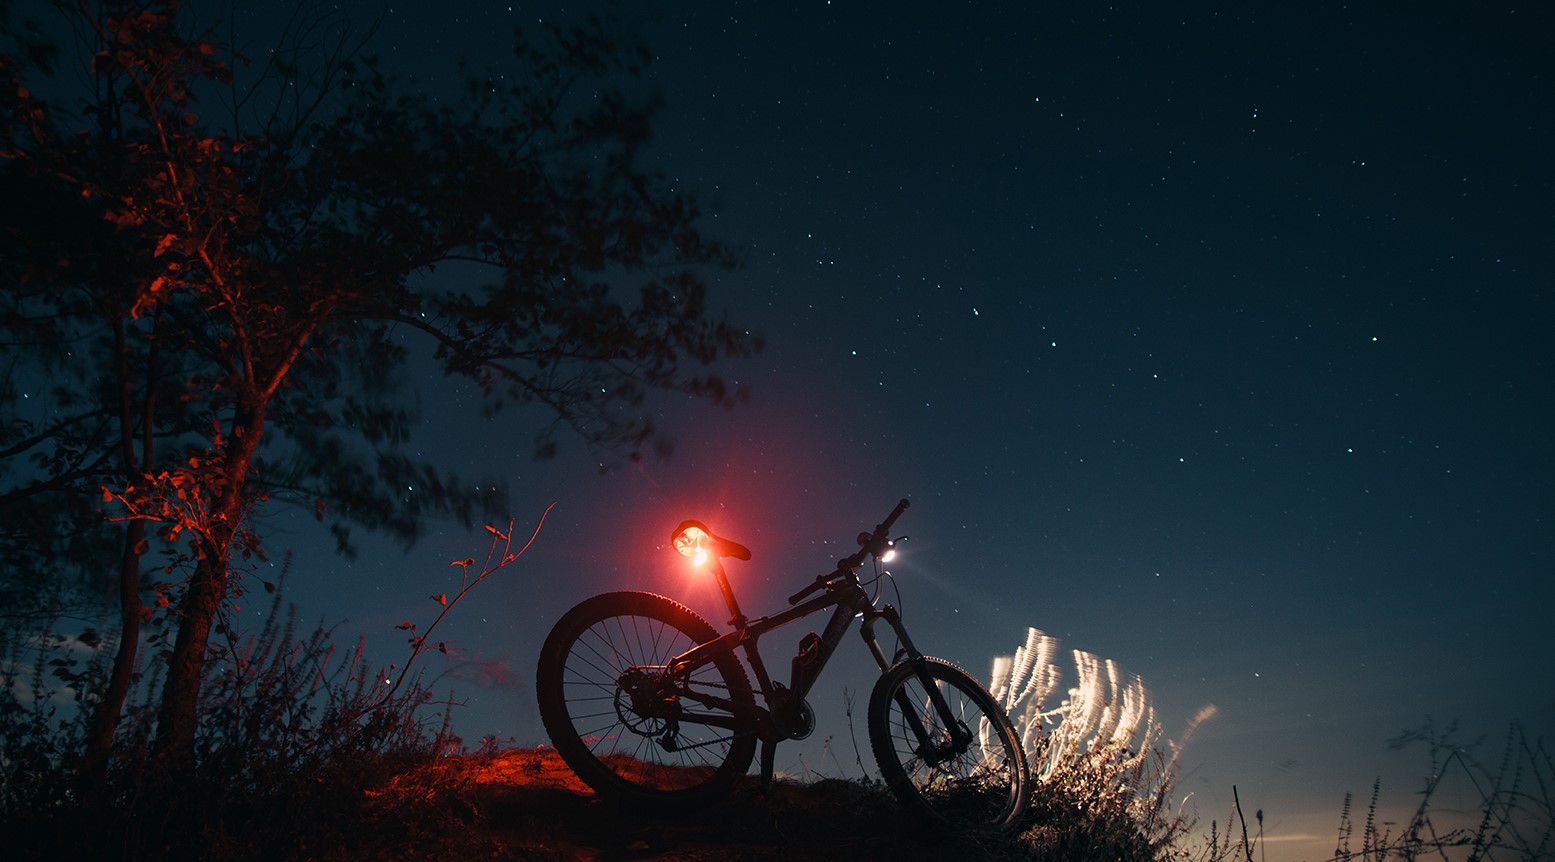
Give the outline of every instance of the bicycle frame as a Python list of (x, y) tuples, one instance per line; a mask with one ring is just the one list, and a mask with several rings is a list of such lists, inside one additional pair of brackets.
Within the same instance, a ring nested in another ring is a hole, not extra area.
[[(715, 579), (731, 617), (724, 632), (689, 607), (665, 596), (633, 589), (609, 592), (581, 601), (556, 622), (541, 649), (535, 684), (541, 717), (561, 759), (602, 796), (673, 810), (707, 803), (728, 792), (749, 770), (761, 741), (761, 787), (772, 782), (776, 745), (786, 739), (803, 739), (816, 730), (816, 717), (806, 700), (849, 628), (859, 621), (859, 633), (880, 671), (864, 712), (870, 746), (883, 781), (910, 812), (949, 827), (1009, 830), (1019, 825), (1029, 801), (1029, 771), (1020, 736), (999, 702), (977, 679), (951, 662), (922, 654), (911, 639), (898, 610), (883, 599), (880, 564), (890, 561), (903, 536), (892, 537), (891, 528), (911, 503), (905, 498), (871, 531), (857, 534), (858, 549), (787, 598), (787, 609), (751, 620), (742, 612), (721, 559), (751, 560), (751, 551), (694, 520), (684, 520), (669, 534), (672, 549)], [(759, 649), (767, 633), (825, 611), (830, 618), (821, 634), (812, 631), (800, 638), (787, 686), (776, 679)], [(860, 580), (860, 571), (873, 560), (877, 577)]]
[[(761, 759), (763, 784), (771, 780), (776, 742), (805, 737), (813, 727), (804, 699), (819, 677), (854, 618), (862, 616), (860, 635), (883, 673), (903, 656), (920, 663), (923, 657), (912, 642), (896, 609), (888, 603), (877, 608), (846, 560), (840, 561), (837, 571), (816, 579), (819, 584), (825, 578), (824, 594), (776, 614), (749, 621), (741, 611), (720, 561), (715, 557), (707, 562), (730, 611), (732, 631), (677, 655), (664, 666), (664, 675), (683, 678), (726, 652), (743, 651), (767, 707), (755, 706), (755, 715), (743, 715), (732, 700), (682, 688), (678, 696), (729, 712), (728, 716), (683, 712), (679, 719), (738, 731), (753, 724), (763, 745)], [(790, 687), (773, 681), (759, 652), (759, 639), (767, 633), (828, 608), (836, 608), (823, 634), (813, 641), (807, 636), (795, 658)], [(945, 726), (970, 739), (972, 732), (957, 720), (933, 680), (920, 666), (918, 674)], [(873, 630), (876, 622), (883, 620), (891, 627), (901, 648), (888, 658)], [(915, 721), (912, 730), (921, 746), (929, 746), (929, 732)], [(900, 694), (904, 715), (916, 715), (916, 708)]]

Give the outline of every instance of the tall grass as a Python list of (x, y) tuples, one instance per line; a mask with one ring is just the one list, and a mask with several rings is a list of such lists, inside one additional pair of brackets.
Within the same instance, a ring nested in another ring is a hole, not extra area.
[(448, 710), (428, 715), (432, 694), (417, 681), (385, 697), (382, 673), (367, 666), (361, 641), (353, 649), (339, 650), (328, 628), (298, 634), (295, 608), (283, 607), (278, 591), (268, 616), (255, 634), (214, 643), (207, 666), (193, 766), (172, 774), (153, 768), (151, 745), (160, 680), (155, 673), (138, 679), (108, 763), (91, 775), (81, 769), (89, 711), (105, 677), (103, 645), (50, 632), (8, 638), (12, 648), (0, 666), (0, 842), (10, 858), (300, 858), (307, 848), (336, 844), (373, 816), (365, 792), (402, 765), (459, 743), (448, 731)]
[[(417, 677), (368, 668), (361, 643), (341, 649), (328, 628), (302, 631), (278, 591), (264, 622), (249, 636), (232, 635), (213, 645), (194, 768), (167, 781), (150, 764), (158, 681), (153, 673), (139, 681), (105, 776), (94, 782), (80, 768), (89, 707), (104, 677), (112, 643), (92, 631), (63, 636), (53, 624), (8, 634), (0, 643), (0, 842), (7, 859), (382, 859), (405, 852), (409, 839), (456, 835), (484, 853), (480, 829), (496, 835), (514, 813), (476, 792), (470, 766), (434, 757), (461, 747), (448, 728), (449, 702), (438, 702)], [(1252, 862), (1263, 859), (1261, 810), (1249, 818), (1237, 803), (1227, 820), (1202, 829), (1175, 792), (1181, 748), (1210, 710), (1203, 711), (1176, 742), (1166, 738), (1141, 680), (1087, 653), (1069, 653), (1073, 668), (1060, 669), (1057, 641), (1033, 630), (1015, 653), (995, 661), (992, 690), (1017, 722), (1034, 768), (1028, 819), (1013, 839), (971, 847), (990, 859)], [(1555, 858), (1555, 763), (1548, 749), (1514, 725), (1490, 760), (1430, 722), (1393, 740), (1398, 749), (1424, 748), (1429, 769), (1405, 822), (1386, 821), (1380, 780), (1363, 806), (1345, 796), (1332, 855), (1312, 862), (1530, 862)], [(794, 829), (809, 810), (800, 800), (785, 815)], [(479, 578), (440, 605), (447, 611)], [(542, 810), (523, 813), (559, 828)], [(815, 793), (835, 792), (835, 782), (819, 782)], [(411, 646), (423, 649), (433, 624)]]
[(1399, 736), (1390, 745), (1398, 749), (1423, 746), (1430, 766), (1409, 819), (1399, 825), (1378, 819), (1383, 790), (1380, 779), (1373, 786), (1362, 820), (1357, 824), (1352, 794), (1344, 797), (1333, 860), (1337, 862), (1440, 859), (1479, 862), (1550, 860), (1555, 857), (1555, 760), (1540, 741), (1530, 740), (1519, 724), (1508, 728), (1496, 761), (1482, 761), (1476, 750), (1480, 745), (1457, 743), (1455, 724), (1440, 730), (1430, 721)]
[[(1171, 796), (1179, 773), (1179, 746), (1166, 738), (1142, 679), (1126, 673), (1115, 663), (1078, 650), (1072, 652), (1073, 682), (1054, 705), (1066, 676), (1058, 664), (1059, 640), (1031, 627), (1022, 645), (1012, 654), (993, 661), (990, 691), (1003, 705), (1020, 733), (1034, 777), (1029, 822), (1018, 841), (1032, 858), (1075, 860), (1154, 860), (1171, 858), (1195, 822), (1175, 805)], [(1214, 715), (1214, 707), (1206, 707), (1185, 733), (1184, 740), (1199, 723)]]
[(85, 739), (88, 701), (96, 683), (105, 675), (98, 633), (90, 629), (74, 637), (56, 632), (57, 617), (26, 620), (0, 635), (0, 793), (0, 822), (8, 823), (30, 813), (56, 810), (71, 804), (75, 794), (69, 782), (57, 780), (75, 767)]
[[(0, 844), (7, 858), (226, 859), (372, 858), (374, 837), (390, 842), (406, 833), (407, 806), (387, 804), (376, 790), (412, 764), (424, 764), (437, 754), (462, 750), (450, 729), (452, 698), (437, 702), (417, 670), (417, 658), (432, 650), (451, 655), (449, 645), (431, 637), (453, 608), (484, 580), (517, 560), (530, 545), (514, 543), (511, 522), (506, 532), (488, 526), (492, 544), (483, 564), (472, 558), (452, 562), (461, 572), (456, 590), (433, 597), (440, 610), (425, 630), (410, 621), (397, 627), (408, 634), (409, 654), (404, 666), (371, 667), (364, 654), (365, 640), (342, 650), (329, 628), (298, 629), (295, 607), (282, 605), (282, 589), (272, 587), (272, 605), (257, 630), (244, 636), (224, 613), (208, 648), (193, 759), (174, 768), (157, 761), (151, 746), (162, 682), (156, 672), (137, 675), (107, 763), (84, 769), (88, 717), (105, 687), (111, 645), (91, 631), (75, 637), (56, 633), (58, 620), (46, 620), (35, 630), (0, 634)], [(142, 655), (154, 655), (166, 649), (166, 629), (152, 625)]]
[[(1124, 672), (1114, 663), (1077, 650), (1072, 653), (1072, 683), (1066, 686), (1057, 639), (1031, 628), (1015, 653), (994, 659), (990, 687), (1021, 733), (1034, 776), (1029, 822), (1011, 852), (1025, 858), (1063, 860), (1141, 860), (1191, 859), (1203, 862), (1262, 859), (1263, 810), (1255, 811), (1256, 830), (1250, 833), (1239, 796), (1224, 828), (1215, 820), (1204, 831), (1174, 794), (1182, 748), (1201, 722), (1215, 715), (1213, 706), (1200, 710), (1178, 741), (1166, 740), (1142, 679)], [(1320, 862), (1549, 862), (1555, 858), (1555, 760), (1541, 742), (1529, 739), (1520, 726), (1511, 726), (1494, 761), (1481, 760), (1474, 745), (1455, 742), (1456, 726), (1440, 729), (1428, 720), (1422, 727), (1405, 732), (1389, 744), (1396, 749), (1424, 747), (1428, 772), (1407, 821), (1392, 823), (1382, 817), (1383, 787), (1378, 779), (1362, 811), (1349, 793), (1343, 799), (1334, 852)]]

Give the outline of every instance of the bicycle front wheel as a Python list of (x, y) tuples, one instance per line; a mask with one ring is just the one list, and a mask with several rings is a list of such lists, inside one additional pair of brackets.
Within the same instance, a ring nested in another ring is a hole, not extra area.
[(581, 779), (602, 794), (664, 809), (699, 803), (727, 791), (735, 776), (748, 770), (755, 748), (754, 700), (746, 674), (732, 652), (720, 653), (708, 664), (681, 674), (665, 673), (668, 661), (697, 645), (717, 638), (717, 632), (695, 612), (665, 597), (639, 592), (615, 592), (588, 598), (559, 619), (543, 645), (536, 675), (536, 689), (541, 719), (559, 755)]
[(868, 729), (871, 745), (883, 778), (905, 806), (938, 821), (965, 828), (1007, 830), (1016, 826), (1027, 805), (1028, 770), (1018, 736), (1005, 712), (981, 684), (955, 664), (927, 656), (920, 661), (907, 657), (890, 668), (873, 687), (868, 709)]

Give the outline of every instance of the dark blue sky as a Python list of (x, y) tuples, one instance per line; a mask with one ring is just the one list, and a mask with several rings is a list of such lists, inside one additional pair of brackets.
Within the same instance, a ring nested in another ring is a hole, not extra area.
[[(666, 402), (659, 409), (680, 442), (674, 459), (602, 476), (578, 444), (541, 466), (528, 461), (534, 413), (483, 421), (475, 400), (428, 377), (423, 445), (466, 467), (506, 473), (521, 523), (560, 503), (528, 560), (482, 588), (449, 637), (518, 673), (521, 691), (472, 689), (459, 729), (543, 742), (528, 683), (543, 634), (566, 607), (605, 588), (666, 591), (722, 622), (711, 587), (692, 580), (665, 544), (671, 526), (692, 516), (751, 546), (755, 560), (730, 567), (747, 612), (771, 611), (905, 495), (915, 503), (901, 525), (913, 538), (896, 574), (918, 645), (982, 674), (1033, 625), (1144, 677), (1171, 736), (1205, 703), (1220, 709), (1184, 752), (1185, 780), (1204, 820), (1226, 818), (1232, 783), (1280, 836), (1268, 858), (1329, 853), (1343, 795), (1384, 776), (1384, 806), (1410, 807), (1427, 766), (1423, 751), (1388, 752), (1386, 740), (1430, 717), (1498, 735), (1512, 719), (1555, 737), (1547, 622), (1552, 591), (1551, 347), (1552, 70), (1539, 42), (1551, 23), (1543, 10), (1483, 3), (1458, 14), (1316, 2), (1266, 14), (1241, 4), (1014, 4), (804, 2), (779, 4), (671, 4), (625, 15), (656, 55), (649, 84), (665, 97), (652, 158), (708, 204), (710, 230), (748, 248), (747, 267), (715, 278), (714, 304), (767, 339), (766, 353), (729, 371), (753, 389), (752, 405), (732, 413)], [(450, 527), (405, 555), (384, 547), (347, 566), (302, 539), (294, 584), (304, 608), (388, 644), (450, 576), (446, 562), (480, 550), (484, 535)], [(392, 5), (375, 48), (438, 93), (459, 53), (502, 70), (511, 27), (588, 10), (593, 4), (403, 3)], [(780, 750), (779, 769), (819, 768), (824, 737), (855, 772), (841, 689), (867, 697), (869, 658), (846, 651), (812, 698), (822, 723), (811, 743)]]

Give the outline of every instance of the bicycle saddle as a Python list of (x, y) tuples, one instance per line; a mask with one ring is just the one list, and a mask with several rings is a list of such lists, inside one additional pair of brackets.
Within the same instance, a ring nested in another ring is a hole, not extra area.
[(717, 557), (731, 557), (744, 561), (751, 559), (751, 552), (741, 544), (715, 535), (701, 522), (693, 520), (685, 520), (673, 531), (671, 541), (676, 550), (684, 556), (693, 557), (700, 551), (711, 553)]

